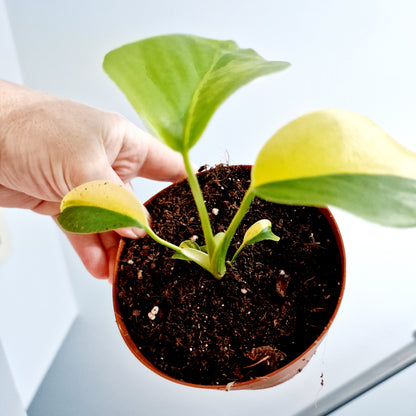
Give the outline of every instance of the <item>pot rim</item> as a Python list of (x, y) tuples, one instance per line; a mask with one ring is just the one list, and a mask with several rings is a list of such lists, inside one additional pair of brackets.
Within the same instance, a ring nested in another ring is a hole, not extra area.
[[(309, 347), (302, 353), (284, 366), (264, 376), (240, 382), (232, 382), (225, 385), (207, 385), (191, 383), (179, 380), (165, 373), (152, 364), (139, 350), (129, 335), (127, 328), (122, 318), (118, 302), (118, 267), (121, 254), (125, 244), (125, 240), (121, 239), (119, 245), (115, 264), (113, 282), (113, 306), (117, 325), (121, 335), (130, 350), (137, 359), (145, 366), (160, 376), (175, 383), (189, 387), (220, 390), (257, 389), (272, 387), (288, 380), (301, 371), (306, 365), (315, 353), (317, 348), (327, 333), (337, 314), (344, 294), (346, 278), (346, 262), (345, 249), (339, 228), (330, 210), (327, 208), (319, 207), (319, 211), (325, 216), (329, 223), (337, 243), (341, 261), (341, 285), (338, 300), (333, 312), (327, 324), (321, 333)], [(146, 201), (145, 206), (166, 189), (176, 184), (174, 183), (165, 188)], [(250, 168), (252, 166), (245, 165), (241, 165)]]

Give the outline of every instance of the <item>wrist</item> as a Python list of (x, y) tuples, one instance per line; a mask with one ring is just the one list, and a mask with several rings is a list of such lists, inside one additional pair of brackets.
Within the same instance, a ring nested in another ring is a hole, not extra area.
[(0, 184), (9, 184), (13, 178), (10, 178), (11, 164), (15, 164), (22, 153), (25, 146), (24, 141), (33, 139), (29, 135), (28, 130), (36, 112), (42, 108), (42, 103), (54, 99), (52, 97), (40, 92), (15, 84), (0, 79), (0, 167)]

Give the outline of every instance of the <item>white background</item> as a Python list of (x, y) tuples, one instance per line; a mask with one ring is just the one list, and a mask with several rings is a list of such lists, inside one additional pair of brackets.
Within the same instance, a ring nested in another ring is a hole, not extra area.
[[(265, 1), (191, 1), (181, 0), (125, 1), (95, 0), (51, 1), (5, 0), (24, 82), (29, 86), (106, 109), (118, 111), (139, 124), (139, 120), (123, 97), (101, 69), (102, 59), (107, 51), (124, 43), (162, 33), (189, 33), (220, 39), (234, 39), (243, 47), (252, 47), (268, 59), (289, 61), (293, 66), (282, 73), (258, 80), (238, 92), (221, 107), (191, 155), (196, 164), (224, 162), (229, 159), (231, 163), (252, 163), (262, 143), (284, 123), (308, 111), (329, 107), (356, 111), (372, 119), (403, 144), (415, 151), (416, 147), (416, 53), (416, 5), (411, 1), (350, 0), (346, 1)], [(116, 331), (111, 310), (110, 288), (88, 277), (66, 243), (64, 247), (74, 292), (81, 312), (80, 318), (67, 339), (29, 411), (29, 415), (45, 415), (48, 408), (55, 415), (119, 414), (114, 410), (119, 405), (120, 414), (194, 414), (247, 415), (257, 413), (290, 415), (316, 400), (410, 341), (416, 326), (416, 298), (415, 231), (386, 229), (367, 223), (334, 209), (345, 242), (347, 255), (347, 285), (344, 302), (330, 334), (307, 369), (285, 385), (266, 391), (228, 394), (185, 389), (160, 380), (138, 365), (122, 344)], [(414, 415), (416, 411), (414, 390), (415, 368), (411, 369), (352, 405), (354, 414), (376, 413), (390, 415), (394, 409), (401, 415)], [(144, 201), (164, 185), (137, 179), (135, 186), (137, 196)], [(98, 355), (91, 345), (99, 340), (104, 343)], [(324, 374), (324, 388), (320, 386), (320, 373)]]
[[(0, 416), (14, 416), (12, 409), (21, 409), (28, 406), (60, 346), (76, 315), (76, 303), (72, 293), (62, 251), (57, 242), (58, 231), (50, 219), (30, 212), (16, 209), (0, 209), (0, 236), (8, 248), (6, 258), (0, 257)], [(0, 78), (19, 83), (23, 82), (5, 2), (0, 0)], [(20, 416), (22, 410), (16, 410)]]

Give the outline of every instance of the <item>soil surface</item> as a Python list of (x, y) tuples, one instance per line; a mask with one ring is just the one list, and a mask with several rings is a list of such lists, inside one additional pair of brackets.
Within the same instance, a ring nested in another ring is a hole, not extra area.
[[(308, 348), (323, 330), (333, 313), (340, 293), (342, 268), (338, 247), (327, 219), (317, 208), (276, 205), (256, 198), (232, 241), (228, 257), (230, 259), (238, 247), (248, 227), (264, 217), (272, 222), (272, 231), (282, 239), (278, 242), (265, 241), (245, 248), (222, 280), (217, 280), (197, 265), (181, 260), (171, 260), (172, 251), (155, 243), (152, 239), (127, 240), (119, 262), (118, 297), (120, 310), (131, 337), (146, 358), (157, 367), (176, 379), (191, 383), (213, 385), (246, 380), (269, 373), (288, 363)], [(197, 236), (197, 244), (204, 245), (200, 223), (188, 185), (186, 181), (169, 188), (146, 206), (152, 217), (154, 231), (167, 240), (179, 245), (181, 241)], [(226, 230), (250, 182), (249, 169), (235, 166), (218, 166), (198, 176), (208, 209), (214, 233)]]

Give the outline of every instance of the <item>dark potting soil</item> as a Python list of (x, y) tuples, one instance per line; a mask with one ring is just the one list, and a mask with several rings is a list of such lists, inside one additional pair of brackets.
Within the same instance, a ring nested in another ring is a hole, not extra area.
[[(260, 219), (268, 219), (273, 223), (272, 230), (282, 239), (278, 242), (265, 241), (245, 248), (222, 280), (217, 280), (197, 265), (181, 260), (171, 260), (173, 252), (148, 238), (126, 241), (119, 263), (118, 298), (120, 311), (132, 339), (147, 359), (164, 372), (177, 379), (196, 384), (225, 384), (264, 375), (285, 365), (307, 349), (326, 326), (336, 307), (341, 287), (342, 266), (337, 244), (327, 218), (316, 208), (279, 205), (255, 199), (233, 240), (229, 252), (229, 260), (239, 246), (248, 227)], [(151, 201), (147, 208), (153, 220), (152, 227), (157, 234), (176, 244), (197, 235), (197, 244), (204, 245), (199, 219), (187, 181), (169, 188)], [(199, 178), (214, 232), (225, 231), (238, 207), (250, 180), (249, 168), (234, 166), (218, 166), (204, 172)]]

